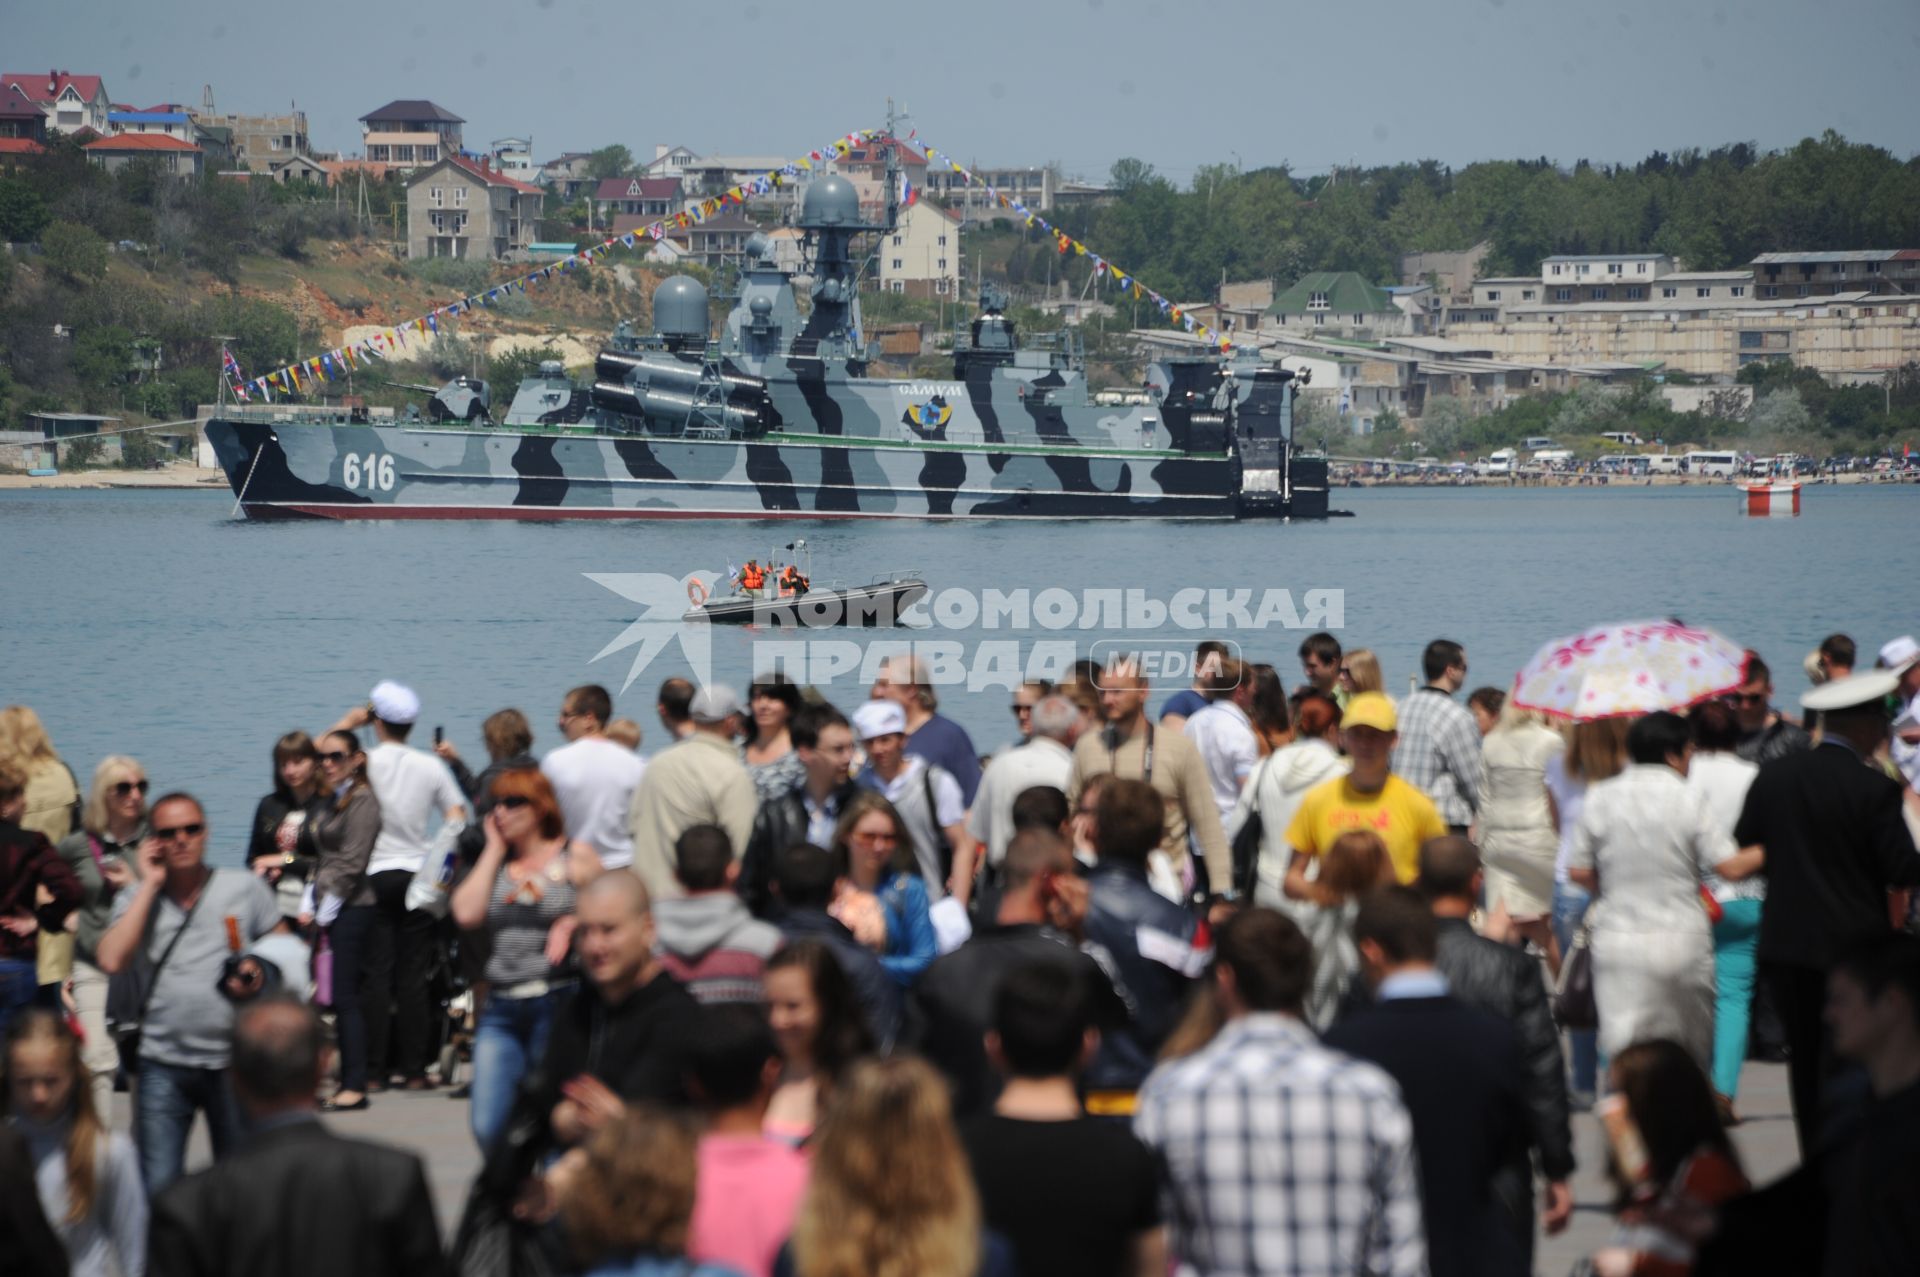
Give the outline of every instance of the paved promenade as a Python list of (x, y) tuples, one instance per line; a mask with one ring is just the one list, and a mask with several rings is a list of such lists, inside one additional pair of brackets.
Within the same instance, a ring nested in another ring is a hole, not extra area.
[[(426, 1160), (442, 1232), (451, 1235), (479, 1160), (467, 1123), (467, 1103), (449, 1099), (443, 1090), (420, 1093), (391, 1092), (375, 1097), (373, 1106), (365, 1112), (329, 1115), (324, 1119), (342, 1134), (392, 1143), (412, 1150)], [(1770, 1182), (1798, 1163), (1784, 1066), (1749, 1062), (1743, 1074), (1739, 1109), (1746, 1121), (1733, 1132), (1747, 1172), (1759, 1184)], [(1542, 1238), (1536, 1257), (1536, 1271), (1544, 1277), (1563, 1277), (1577, 1260), (1605, 1242), (1610, 1228), (1609, 1202), (1611, 1195), (1605, 1176), (1605, 1142), (1598, 1123), (1585, 1113), (1575, 1118), (1575, 1138), (1579, 1167), (1575, 1179), (1576, 1210), (1571, 1226), (1557, 1238)], [(190, 1165), (205, 1165), (208, 1156), (203, 1127), (197, 1129)], [(125, 1096), (117, 1097), (119, 1129), (128, 1129)]]

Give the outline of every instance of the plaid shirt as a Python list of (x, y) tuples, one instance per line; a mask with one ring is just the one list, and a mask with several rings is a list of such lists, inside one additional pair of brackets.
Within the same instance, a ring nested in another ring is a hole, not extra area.
[(1299, 1019), (1279, 1014), (1253, 1014), (1229, 1022), (1206, 1048), (1153, 1072), (1140, 1092), (1134, 1132), (1161, 1157), (1174, 1257), (1210, 1277), (1277, 1273), (1306, 1277), (1425, 1277), (1427, 1261), (1411, 1121), (1395, 1083), (1383, 1070), (1325, 1048)]
[(1430, 796), (1447, 825), (1470, 826), (1480, 806), (1486, 782), (1481, 735), (1471, 713), (1438, 688), (1423, 687), (1407, 697), (1398, 708), (1399, 739), (1392, 757), (1392, 771)]

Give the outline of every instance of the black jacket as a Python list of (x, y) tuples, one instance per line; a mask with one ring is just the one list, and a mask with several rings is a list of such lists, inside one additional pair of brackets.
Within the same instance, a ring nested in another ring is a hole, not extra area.
[(1431, 1277), (1526, 1277), (1530, 1264), (1523, 1248), (1506, 1223), (1494, 1181), (1527, 1136), (1526, 1085), (1517, 1036), (1502, 1019), (1453, 997), (1395, 999), (1364, 1008), (1340, 1020), (1324, 1037), (1328, 1046), (1379, 1065), (1397, 1081), (1412, 1121), (1420, 1169)]
[(853, 988), (854, 996), (866, 1015), (869, 1030), (880, 1052), (889, 1052), (900, 1034), (902, 1015), (900, 987), (885, 970), (874, 953), (859, 944), (846, 926), (820, 909), (787, 909), (778, 914), (776, 923), (786, 940), (810, 939), (819, 941), (830, 948)]
[(26, 1138), (5, 1122), (0, 1122), (0, 1256), (5, 1256), (6, 1271), (25, 1277), (67, 1277), (71, 1266), (65, 1246), (44, 1213), (37, 1190), (34, 1164)]
[(1126, 1006), (1103, 968), (1062, 933), (1033, 923), (981, 928), (960, 948), (935, 960), (917, 983), (907, 1029), (908, 1040), (945, 1075), (953, 1088), (954, 1113), (964, 1116), (988, 1106), (998, 1089), (985, 1054), (983, 1036), (990, 1024), (1000, 981), (1008, 972), (1031, 963), (1060, 963), (1079, 971), (1093, 1003), (1093, 1022), (1106, 1033), (1123, 1027), (1129, 1018)]
[(291, 811), (304, 808), (306, 815), (296, 842), (294, 863), (286, 867), (285, 874), (305, 880), (309, 876), (319, 852), (312, 839), (313, 822), (330, 804), (331, 796), (322, 785), (306, 803), (295, 802), (286, 791), (278, 788), (260, 799), (254, 816), (247, 855), (248, 864), (262, 857), (277, 857), (282, 854), (275, 838), (280, 825)]
[[(771, 893), (772, 866), (779, 853), (795, 845), (807, 843), (809, 819), (803, 797), (804, 781), (785, 794), (760, 804), (742, 859), (737, 889), (755, 917), (770, 918), (776, 910)], [(829, 796), (830, 809), (839, 813), (857, 790), (855, 783), (848, 779)]]
[(671, 1106), (685, 1104), (679, 1043), (689, 1017), (698, 1006), (689, 994), (662, 970), (619, 1003), (610, 1006), (590, 984), (584, 985), (556, 1014), (535, 1088), (541, 1092), (543, 1111), (549, 1113), (561, 1097), (561, 1087), (582, 1074), (594, 1076), (627, 1101), (650, 1101)]
[(1768, 892), (1762, 915), (1758, 952), (1760, 961), (1826, 970), (1852, 944), (1889, 933), (1887, 889), (1920, 885), (1920, 859), (1902, 813), (1902, 786), (1866, 763), (1847, 745), (1830, 739), (1819, 746), (1763, 765), (1751, 784), (1733, 835), (1740, 846), (1764, 845)]
[(1131, 1022), (1104, 1035), (1099, 1052), (1085, 1076), (1086, 1087), (1097, 1090), (1136, 1090), (1153, 1067), (1158, 1051), (1181, 1017), (1189, 992), (1206, 959), (1206, 950), (1194, 947), (1200, 929), (1193, 914), (1152, 890), (1143, 871), (1107, 860), (1096, 866), (1089, 877), (1089, 910), (1085, 925), (1087, 937), (1111, 956), (1113, 981), (1132, 1011)]
[(154, 1277), (249, 1277), (270, 1272), (278, 1277), (439, 1277), (445, 1270), (432, 1199), (420, 1159), (401, 1150), (333, 1135), (315, 1119), (303, 1119), (263, 1132), (242, 1150), (205, 1171), (175, 1182), (154, 1201), (150, 1220), (148, 1271)]
[[(1508, 1022), (1517, 1034), (1527, 1073), (1527, 1097), (1531, 1143), (1538, 1153), (1541, 1172), (1549, 1180), (1567, 1180), (1575, 1166), (1564, 1063), (1558, 1031), (1553, 1023), (1538, 962), (1519, 949), (1478, 936), (1464, 919), (1440, 918), (1436, 966), (1448, 980), (1453, 998), (1490, 1012)], [(1524, 1172), (1526, 1160), (1522, 1145), (1520, 1163)]]

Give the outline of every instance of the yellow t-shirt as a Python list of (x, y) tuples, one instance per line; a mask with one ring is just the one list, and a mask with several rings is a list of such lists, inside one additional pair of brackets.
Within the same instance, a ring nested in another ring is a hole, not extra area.
[(1341, 834), (1355, 830), (1369, 830), (1382, 837), (1401, 884), (1412, 883), (1417, 876), (1419, 847), (1428, 839), (1449, 833), (1433, 802), (1418, 788), (1391, 774), (1380, 791), (1368, 794), (1353, 788), (1349, 777), (1337, 777), (1307, 792), (1285, 834), (1289, 846), (1312, 857), (1322, 855)]

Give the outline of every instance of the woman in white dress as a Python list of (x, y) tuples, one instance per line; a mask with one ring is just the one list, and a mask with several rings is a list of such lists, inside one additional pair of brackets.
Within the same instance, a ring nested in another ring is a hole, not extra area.
[(1667, 1037), (1681, 1044), (1705, 1072), (1711, 1068), (1715, 993), (1713, 943), (1701, 889), (1707, 873), (1736, 855), (1734, 840), (1715, 826), (1700, 798), (1684, 781), (1692, 748), (1686, 719), (1663, 710), (1639, 719), (1627, 734), (1631, 765), (1620, 775), (1590, 788), (1577, 826), (1568, 872), (1571, 881), (1594, 894), (1588, 919), (1601, 1052), (1610, 1059), (1635, 1042)]
[(1488, 938), (1504, 941), (1515, 935), (1532, 942), (1548, 959), (1551, 970), (1557, 974), (1560, 954), (1550, 925), (1558, 838), (1546, 782), (1547, 765), (1566, 750), (1564, 737), (1546, 725), (1540, 715), (1506, 704), (1492, 732), (1485, 737), (1483, 751), (1488, 783), (1479, 816), (1481, 852), (1487, 880)]

